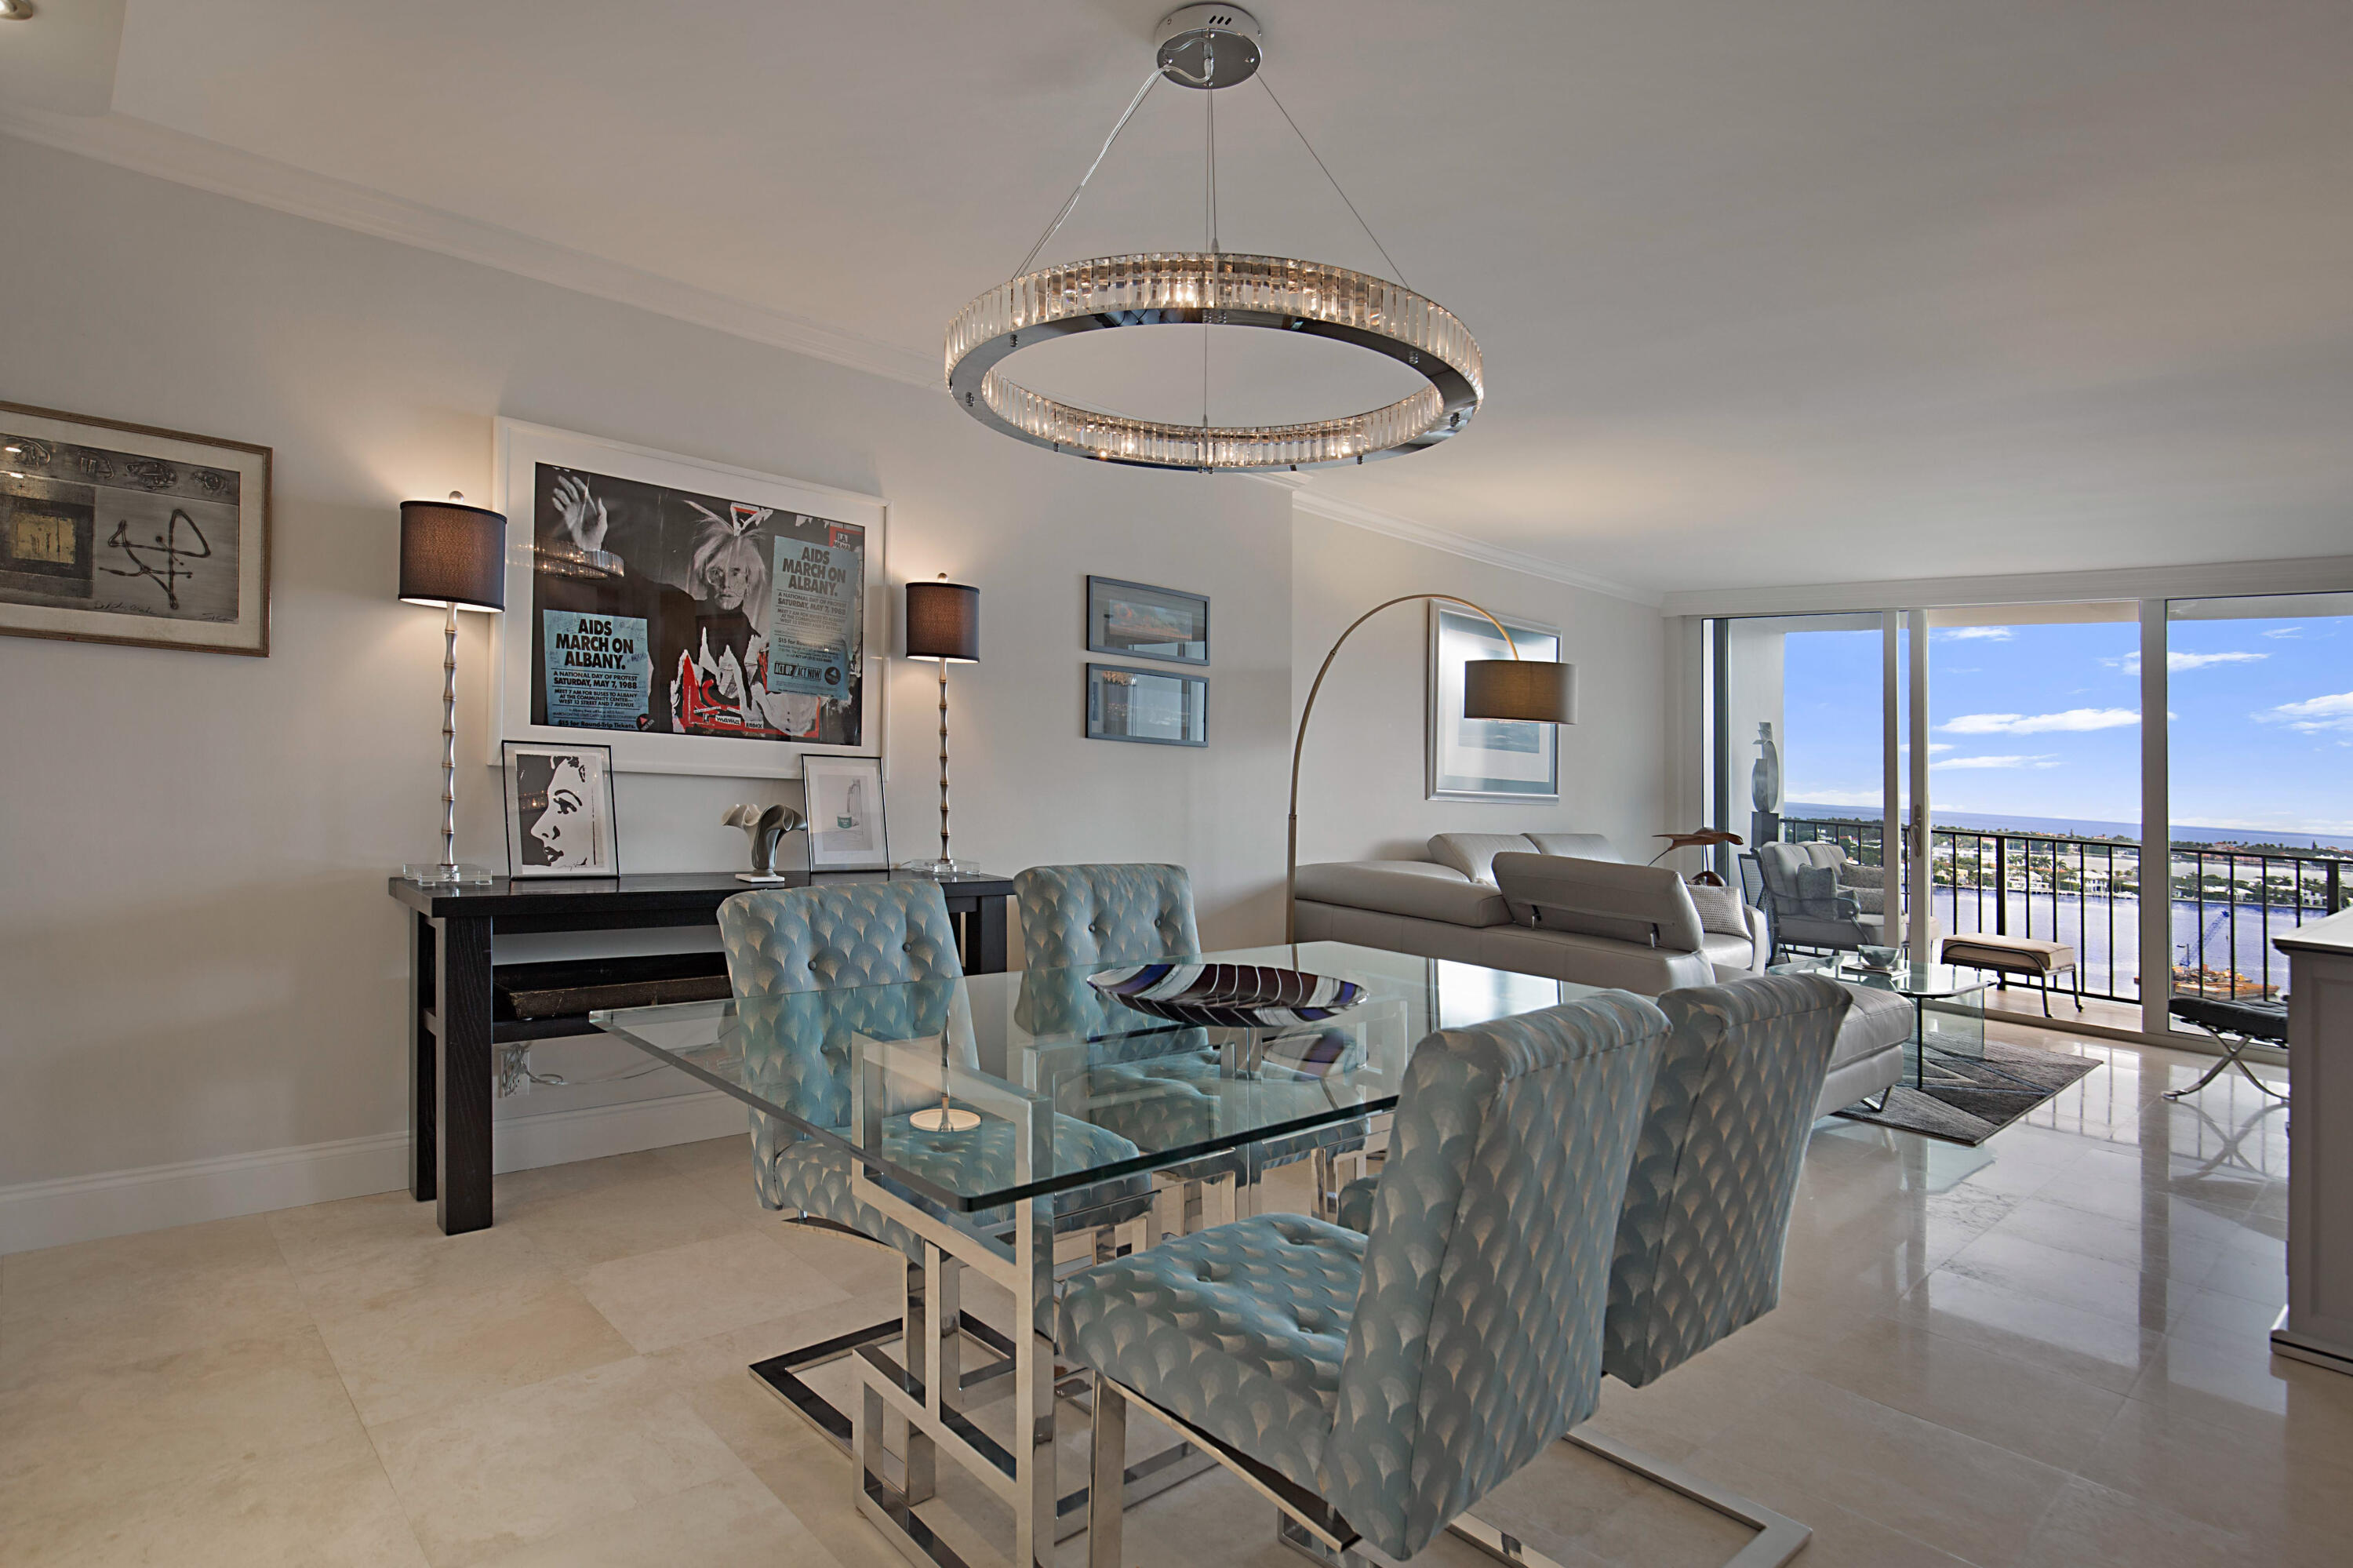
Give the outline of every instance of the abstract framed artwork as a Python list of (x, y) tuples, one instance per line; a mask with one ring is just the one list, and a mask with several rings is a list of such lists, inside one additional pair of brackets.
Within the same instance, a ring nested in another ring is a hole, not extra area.
[(1092, 739), (1193, 747), (1208, 746), (1208, 680), (1199, 675), (1092, 663), (1086, 664), (1085, 736)]
[(257, 656), (268, 655), (271, 450), (268, 447), (0, 402), (0, 634)]
[(809, 867), (813, 871), (888, 869), (887, 830), (879, 758), (811, 757), (805, 761), (804, 788)]
[(508, 518), (507, 613), (499, 619), (494, 721), (498, 738), (608, 744), (617, 770), (791, 778), (806, 756), (881, 756), (886, 684), (869, 646), (869, 628), (889, 625), (883, 556), (888, 508), (881, 499), (502, 418), (497, 425), (498, 493)]
[(1209, 600), (1204, 596), (1090, 575), (1087, 579), (1087, 651), (1188, 664), (1209, 663)]
[[(1558, 800), (1557, 729), (1551, 724), (1467, 718), (1463, 715), (1463, 665), (1472, 660), (1509, 659), (1514, 652), (1484, 617), (1432, 600), (1429, 613), (1427, 798), (1495, 800)], [(1504, 618), (1520, 657), (1549, 661), (1559, 658), (1560, 639), (1556, 630)]]
[(510, 876), (515, 879), (618, 876), (619, 871), (610, 747), (596, 745), (505, 742), (501, 747)]

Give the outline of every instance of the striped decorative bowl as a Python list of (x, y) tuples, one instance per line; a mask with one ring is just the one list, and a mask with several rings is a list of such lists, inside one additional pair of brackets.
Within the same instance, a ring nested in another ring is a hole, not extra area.
[(1089, 984), (1132, 1008), (1179, 1022), (1248, 1028), (1286, 1028), (1325, 1021), (1365, 1000), (1366, 988), (1359, 982), (1271, 967), (1232, 964), (1156, 963), (1110, 969), (1089, 976)]

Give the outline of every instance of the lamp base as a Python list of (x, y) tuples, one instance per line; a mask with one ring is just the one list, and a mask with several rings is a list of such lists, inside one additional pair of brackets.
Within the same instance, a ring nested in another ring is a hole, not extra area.
[(489, 868), (478, 864), (424, 863), (403, 865), (401, 874), (406, 880), (424, 886), (458, 886), (488, 885), (494, 879)]
[(942, 879), (947, 879), (970, 874), (975, 868), (971, 863), (955, 861), (951, 858), (916, 860), (900, 863), (896, 869)]
[(976, 1112), (943, 1105), (917, 1110), (909, 1115), (909, 1124), (916, 1129), (930, 1132), (947, 1132), (966, 1131), (977, 1127), (981, 1119)]

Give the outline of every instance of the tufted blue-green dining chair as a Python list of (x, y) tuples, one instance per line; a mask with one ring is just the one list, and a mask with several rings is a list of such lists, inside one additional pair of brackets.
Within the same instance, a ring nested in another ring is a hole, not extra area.
[[(1619, 1219), (1604, 1334), (1603, 1370), (1632, 1386), (1647, 1384), (1770, 1309), (1777, 1303), (1782, 1255), (1804, 1150), (1836, 1034), (1852, 1001), (1844, 988), (1815, 976), (1774, 976), (1666, 992), (1658, 1001), (1672, 1026), (1662, 1054)], [(1760, 1531), (1737, 1561), (1745, 1568), (1786, 1563), (1810, 1538), (1806, 1527), (1603, 1436), (1572, 1433), (1569, 1440)], [(1361, 1226), (1370, 1213), (1373, 1185), (1361, 1181), (1342, 1193), (1342, 1218)], [(1493, 1528), (1465, 1520), (1457, 1531), (1493, 1552), (1502, 1538)]]
[[(728, 899), (718, 911), (751, 1088), (820, 1127), (847, 1128), (852, 1112), (851, 1060), (856, 1037), (912, 1040), (946, 1033), (969, 1057), (971, 1021), (960, 1014), (962, 969), (943, 894), (935, 882), (890, 881), (763, 890)], [(921, 1237), (854, 1193), (851, 1157), (835, 1144), (806, 1135), (756, 1108), (750, 1113), (756, 1187), (764, 1205), (842, 1226), (922, 1259)], [(918, 1171), (935, 1165), (944, 1177), (978, 1162), (1012, 1163), (1012, 1125), (991, 1118), (969, 1131), (930, 1133), (911, 1127), (904, 1115), (927, 1100), (912, 1092), (903, 1105), (890, 1106), (882, 1134), (891, 1158)], [(1144, 1183), (1131, 1181), (1115, 1190), (1087, 1188), (1057, 1198), (1058, 1221), (1081, 1229), (1134, 1216), (1145, 1204)], [(1101, 1163), (1134, 1155), (1134, 1146), (1104, 1128), (1058, 1116), (1052, 1133), (1059, 1159)], [(1006, 1216), (981, 1213), (962, 1221), (986, 1229)]]
[[(1027, 967), (1017, 1017), (1024, 1027), (1039, 1033), (1116, 1036), (1091, 1041), (1083, 1072), (1064, 1086), (1085, 1098), (1089, 1118), (1150, 1150), (1201, 1142), (1224, 1126), (1265, 1115), (1262, 1101), (1295, 1096), (1311, 1110), (1326, 1103), (1313, 1084), (1241, 1083), (1228, 1075), (1221, 1054), (1200, 1027), (1172, 1027), (1152, 1033), (1133, 1033), (1138, 1015), (1084, 983), (1090, 969), (1198, 956), (1200, 947), (1189, 874), (1180, 864), (1094, 863), (1032, 867), (1014, 877)], [(1220, 1155), (1163, 1171), (1157, 1179), (1164, 1192), (1205, 1181), (1240, 1181), (1252, 1160), (1260, 1171), (1292, 1163), (1336, 1142), (1360, 1141), (1361, 1133), (1329, 1128), (1284, 1147), (1263, 1145), (1244, 1155)], [(1240, 1097), (1261, 1103), (1250, 1112), (1228, 1103)], [(1182, 1228), (1172, 1210), (1169, 1228)]]
[(1062, 1297), (1063, 1349), (1097, 1371), (1088, 1559), (1092, 1568), (1120, 1565), (1125, 1404), (1139, 1403), (1257, 1485), (1327, 1548), (1343, 1552), (1361, 1538), (1396, 1557), (1413, 1556), (1462, 1511), (1593, 1412), (1598, 1393), (1612, 1245), (1667, 1020), (1652, 1002), (1609, 991), (1544, 1012), (1429, 1036), (1416, 1048), (1402, 1082), (1389, 1151), (1363, 1234), (1298, 1215), (1267, 1215), (1208, 1229), (1075, 1275)]

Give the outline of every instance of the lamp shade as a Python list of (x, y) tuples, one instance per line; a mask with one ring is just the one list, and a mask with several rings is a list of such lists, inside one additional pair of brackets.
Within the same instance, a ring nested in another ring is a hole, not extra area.
[(905, 592), (905, 655), (910, 658), (972, 662), (979, 660), (979, 590), (975, 587), (942, 581), (907, 583)]
[(435, 607), (452, 605), (491, 610), (504, 609), (506, 517), (491, 510), (447, 501), (407, 501), (401, 504), (399, 599)]
[(1504, 659), (1467, 661), (1464, 666), (1464, 717), (1571, 725), (1577, 722), (1577, 700), (1575, 665), (1546, 661)]

